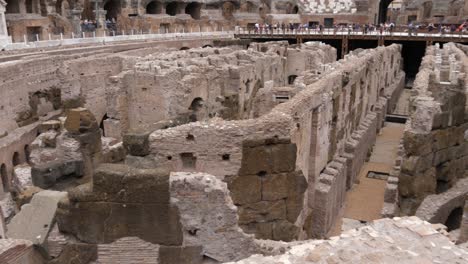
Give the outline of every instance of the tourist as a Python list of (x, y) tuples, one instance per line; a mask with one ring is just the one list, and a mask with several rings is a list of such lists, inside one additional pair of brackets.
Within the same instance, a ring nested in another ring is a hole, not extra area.
[(408, 25), (408, 35), (411, 36), (412, 36), (413, 32), (415, 28), (413, 22), (410, 22)]

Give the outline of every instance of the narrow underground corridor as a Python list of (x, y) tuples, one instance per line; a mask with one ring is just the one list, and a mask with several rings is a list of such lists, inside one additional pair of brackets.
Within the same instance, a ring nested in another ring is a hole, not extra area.
[[(359, 227), (370, 221), (380, 219), (384, 201), (385, 188), (387, 183), (386, 177), (395, 165), (395, 160), (397, 159), (400, 142), (403, 137), (405, 123), (391, 122), (387, 121), (378, 135), (371, 155), (368, 161), (364, 163), (359, 174), (359, 183), (354, 185), (351, 190), (347, 191), (345, 205), (341, 213), (342, 217), (339, 218), (329, 236), (339, 235), (343, 231)], [(410, 89), (404, 89), (400, 97), (396, 108), (392, 115), (406, 118), (408, 114)]]

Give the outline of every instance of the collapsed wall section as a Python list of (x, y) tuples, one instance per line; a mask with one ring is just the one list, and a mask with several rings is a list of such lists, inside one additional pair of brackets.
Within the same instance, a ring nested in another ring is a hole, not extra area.
[(410, 100), (410, 116), (406, 125), (403, 140), (404, 151), (402, 156), (401, 169), (399, 177), (399, 189), (401, 212), (405, 214), (413, 214), (426, 196), (432, 194), (443, 193), (455, 185), (458, 180), (464, 177), (468, 159), (468, 144), (465, 134), (468, 128), (467, 115), (465, 111), (466, 100), (465, 73), (466, 69), (463, 63), (467, 56), (453, 44), (446, 44), (442, 50), (435, 46), (428, 49), (415, 82), (413, 95)]

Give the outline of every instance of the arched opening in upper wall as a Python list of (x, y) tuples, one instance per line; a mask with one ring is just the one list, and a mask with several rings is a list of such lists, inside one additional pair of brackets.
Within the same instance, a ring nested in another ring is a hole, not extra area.
[(236, 9), (236, 5), (232, 2), (229, 1), (225, 2), (224, 2), (222, 6), (222, 14), (224, 18), (228, 19), (232, 19), (234, 18), (234, 14)]
[(2, 184), (3, 190), (4, 192), (8, 192), (9, 190), (9, 182), (7, 172), (6, 166), (5, 164), (1, 164), (0, 169), (0, 173)]
[(146, 7), (146, 14), (162, 14), (163, 8), (163, 4), (159, 1), (153, 1), (149, 3), (148, 4)]
[(391, 8), (390, 5), (393, 1), (394, 0), (381, 0), (379, 4), (379, 10), (378, 17), (376, 22), (379, 23), (392, 22), (396, 22), (394, 21), (388, 21), (389, 19), (391, 20), (388, 15), (389, 15), (389, 10), (391, 10), (393, 12), (397, 9), (392, 6)]
[[(81, 19), (84, 20), (95, 20), (94, 7), (94, 3), (89, 0), (84, 0), (83, 5), (83, 10), (81, 14)], [(107, 14), (106, 17), (107, 19)]]
[(176, 2), (171, 2), (166, 5), (166, 14), (171, 16), (175, 16), (177, 15), (178, 3)]
[(299, 7), (296, 5), (292, 6), (292, 5), (287, 9), (289, 9), (288, 12), (288, 14), (298, 14), (299, 12)]
[(6, 3), (7, 3), (6, 8), (5, 14), (16, 13), (20, 13), (20, 1), (18, 0), (7, 0)]
[(106, 15), (106, 19), (110, 20), (114, 19), (117, 20), (117, 18), (119, 15), (121, 11), (121, 2), (118, 0), (109, 0), (104, 4), (104, 8), (103, 9), (107, 11)]
[(185, 9), (185, 13), (190, 15), (192, 18), (197, 20), (200, 19), (201, 15), (201, 4), (196, 2), (192, 2), (188, 4)]
[(191, 48), (187, 47), (181, 47), (180, 50), (189, 50)]
[(12, 162), (13, 166), (16, 166), (20, 164), (21, 162), (20, 156), (18, 152), (14, 152), (12, 159)]

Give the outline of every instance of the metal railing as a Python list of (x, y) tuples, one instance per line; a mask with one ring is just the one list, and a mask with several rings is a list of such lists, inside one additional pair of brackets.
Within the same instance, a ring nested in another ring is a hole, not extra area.
[(276, 36), (281, 35), (308, 35), (331, 36), (372, 36), (376, 37), (381, 36), (418, 37), (442, 37), (446, 38), (449, 37), (468, 38), (468, 31), (456, 31), (444, 30), (440, 31), (436, 29), (430, 30), (426, 28), (422, 29), (416, 29), (400, 26), (392, 29), (372, 29), (339, 27), (337, 28), (262, 28), (248, 28), (240, 27), (235, 30), (235, 35), (246, 35), (267, 36), (272, 35)]
[(24, 41), (5, 44), (2, 48), (5, 50), (9, 50), (29, 48), (48, 47), (67, 45), (72, 45), (92, 43), (103, 43), (123, 41), (142, 40), (162, 40), (187, 39), (213, 37), (219, 37), (232, 38), (234, 35), (234, 31), (224, 31), (223, 29), (219, 31), (206, 31), (186, 32), (182, 29), (181, 32), (165, 33), (161, 33), (148, 31), (146, 32), (133, 30), (127, 31), (102, 31), (99, 33), (95, 31), (89, 32), (83, 32), (79, 35), (73, 34), (66, 36), (62, 34), (58, 35), (53, 35), (49, 34), (44, 40), (38, 34), (34, 36), (36, 38), (30, 38), (32, 37), (24, 34)]

